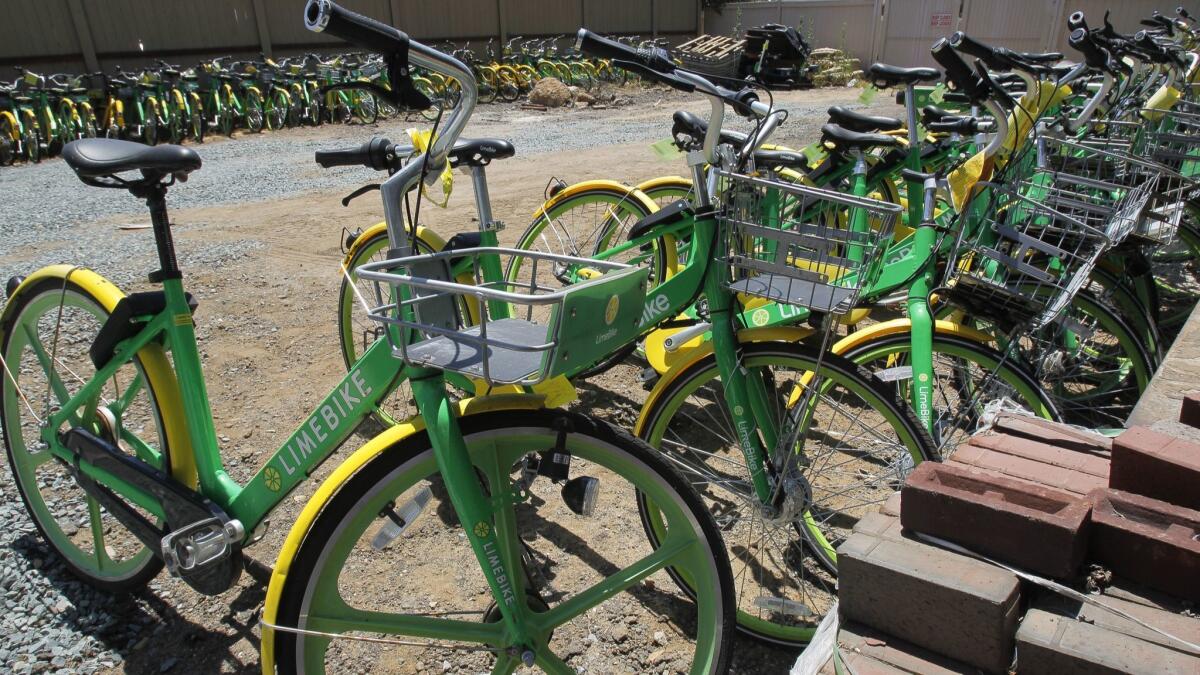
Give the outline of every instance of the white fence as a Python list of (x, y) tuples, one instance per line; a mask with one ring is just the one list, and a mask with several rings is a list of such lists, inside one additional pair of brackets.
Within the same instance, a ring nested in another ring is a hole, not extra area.
[(1082, 10), (1091, 26), (1101, 26), (1105, 10), (1112, 10), (1111, 21), (1122, 32), (1137, 31), (1139, 19), (1149, 16), (1155, 9), (1171, 16), (1180, 3), (1195, 15), (1200, 2), (1171, 0), (775, 0), (759, 2), (726, 3), (718, 11), (706, 9), (701, 30), (711, 34), (728, 34), (768, 22), (796, 26), (816, 46), (841, 48), (866, 63), (881, 61), (902, 66), (933, 65), (928, 49), (936, 39), (960, 30), (984, 42), (1025, 51), (1063, 51), (1069, 59), (1075, 56), (1067, 44), (1066, 18), (1074, 11)]

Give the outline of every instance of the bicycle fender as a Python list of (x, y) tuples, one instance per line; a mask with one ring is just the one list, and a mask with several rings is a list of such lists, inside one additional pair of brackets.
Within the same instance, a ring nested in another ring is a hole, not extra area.
[[(367, 442), (336, 468), (333, 472), (318, 488), (290, 529), (274, 566), (263, 607), (262, 620), (273, 624), (277, 619), (278, 606), (291, 564), (314, 521), (338, 488), (372, 460), (393, 445), (425, 429), (424, 420), (419, 418), (392, 426)], [(533, 410), (543, 407), (545, 396), (534, 394), (504, 394), (466, 399), (456, 402), (459, 417), (500, 410)], [(274, 635), (272, 630), (263, 626), (260, 644), (260, 657), (263, 675), (274, 675)]]
[(638, 190), (646, 191), (662, 187), (673, 187), (686, 189), (690, 190), (694, 185), (690, 179), (679, 176), (660, 176), (641, 182), (634, 187)]
[[(645, 422), (644, 415), (662, 395), (670, 383), (684, 371), (714, 352), (713, 343), (709, 340), (686, 351), (680, 350), (675, 353), (681, 356), (672, 363), (668, 371), (661, 376), (643, 404), (638, 418), (633, 429), (634, 435), (640, 435)], [(758, 328), (748, 328), (738, 331), (738, 342), (800, 342), (814, 333), (813, 329), (796, 326), (770, 326)]]
[[(342, 263), (343, 267), (347, 267), (357, 254), (360, 249), (369, 241), (381, 233), (386, 232), (386, 223), (379, 222), (363, 231), (354, 241), (344, 256)], [(417, 238), (429, 246), (432, 251), (440, 251), (445, 247), (446, 243), (444, 239), (434, 231), (423, 226), (417, 226)]]
[[(162, 412), (162, 420), (166, 436), (172, 477), (189, 487), (195, 488), (198, 481), (196, 467), (185, 419), (181, 397), (176, 377), (161, 345), (152, 342), (141, 349), (138, 353), (146, 378)], [(90, 269), (66, 264), (60, 264), (41, 268), (27, 276), (13, 292), (0, 319), (0, 342), (13, 317), (9, 314), (21, 294), (28, 292), (37, 283), (47, 279), (64, 281), (68, 278), (84, 289), (99, 302), (106, 312), (112, 312), (125, 293), (114, 284)]]
[(0, 110), (0, 117), (9, 121), (10, 127), (11, 140), (15, 141), (19, 140), (19, 132), (20, 126), (15, 116), (9, 110)]
[(579, 193), (597, 189), (607, 189), (626, 193), (649, 213), (652, 213), (658, 209), (657, 205), (647, 196), (637, 188), (633, 188), (620, 182), (606, 179), (596, 179), (583, 181), (564, 188), (542, 204), (533, 214), (532, 220), (536, 221), (540, 217), (566, 199)]
[[(841, 339), (830, 348), (834, 354), (842, 355), (855, 349), (873, 340), (896, 334), (907, 334), (911, 332), (911, 321), (906, 318), (899, 318), (872, 325), (857, 331)], [(993, 336), (978, 330), (953, 321), (943, 320), (936, 320), (935, 325), (935, 334), (956, 336), (966, 338), (982, 344), (988, 344), (994, 342)]]

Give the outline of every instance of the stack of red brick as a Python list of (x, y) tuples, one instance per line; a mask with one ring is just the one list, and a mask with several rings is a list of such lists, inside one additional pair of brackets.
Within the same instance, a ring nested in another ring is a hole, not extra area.
[[(853, 535), (839, 547), (840, 653), (855, 674), (969, 672), (1003, 673), (1200, 672), (1200, 657), (1172, 639), (1104, 609), (1074, 601), (1021, 579), (1006, 569), (917, 539), (916, 531), (949, 541), (1012, 567), (1083, 590), (1089, 575), (1105, 590), (1096, 598), (1178, 638), (1200, 645), (1200, 444), (1135, 426), (1113, 440), (1024, 416), (1003, 415), (990, 432), (978, 435), (944, 463), (925, 462), (912, 473), (902, 491), (880, 511), (860, 520)], [(1189, 398), (1180, 421), (1200, 428), (1200, 398)]]

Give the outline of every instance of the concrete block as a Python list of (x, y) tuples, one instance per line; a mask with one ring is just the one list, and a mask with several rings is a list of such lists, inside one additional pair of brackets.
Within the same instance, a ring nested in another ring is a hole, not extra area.
[(1143, 427), (1133, 427), (1115, 438), (1112, 456), (1112, 467), (1109, 486), (1115, 489), (1139, 494), (1188, 508), (1200, 510), (1200, 444), (1177, 438)]
[(899, 517), (878, 512), (868, 514), (857, 522), (852, 529), (856, 533), (862, 533), (882, 539), (900, 540), (907, 538), (903, 535), (901, 522)]
[(985, 448), (1005, 454), (1021, 457), (1053, 466), (1080, 472), (1103, 478), (1108, 478), (1110, 461), (1107, 451), (1103, 454), (1095, 454), (1058, 446), (1051, 441), (1044, 442), (1019, 436), (1004, 434), (980, 434), (970, 440), (971, 445)]
[(1015, 576), (989, 564), (914, 541), (885, 539), (856, 532), (838, 548), (839, 600), (843, 620), (855, 621), (923, 648), (991, 673), (1006, 673), (1013, 656), (1013, 639), (1019, 610), (1020, 584)]
[(840, 626), (838, 641), (842, 659), (855, 673), (882, 672), (920, 673), (924, 675), (954, 675), (977, 672), (975, 668), (934, 653), (861, 624), (850, 622)]
[(999, 452), (975, 445), (973, 441), (956, 449), (949, 459), (949, 463), (964, 464), (977, 468), (990, 470), (1014, 478), (1031, 483), (1043, 485), (1080, 495), (1084, 495), (1097, 488), (1107, 486), (1107, 478), (1081, 472), (1076, 470), (1055, 466), (1039, 461)]
[(1107, 566), (1117, 575), (1185, 599), (1200, 601), (1200, 512), (1130, 493), (1107, 489), (1094, 492), (1091, 496), (1093, 502), (1089, 557)]
[(880, 509), (882, 513), (895, 517), (899, 517), (901, 508), (901, 494), (898, 490), (887, 499)]
[(1179, 418), (1179, 422), (1194, 428), (1200, 428), (1200, 392), (1196, 392), (1187, 395), (1183, 398)]
[(1083, 430), (1050, 420), (1013, 413), (1000, 413), (992, 428), (996, 433), (1020, 437), (1045, 443), (1062, 448), (1101, 455), (1105, 455), (1111, 448), (1111, 438), (1092, 432)]
[(926, 462), (916, 467), (905, 482), (901, 518), (902, 527), (952, 541), (992, 558), (1043, 575), (1063, 579), (1073, 577), (1085, 555), (1090, 500), (1047, 487), (1019, 482), (994, 473), (967, 469), (955, 465)]
[(1136, 639), (1108, 629), (1032, 608), (1026, 614), (1016, 635), (1018, 660), (1017, 671), (1022, 675), (1114, 675), (1128, 673), (1134, 675), (1172, 673), (1200, 672), (1200, 659), (1157, 644)]

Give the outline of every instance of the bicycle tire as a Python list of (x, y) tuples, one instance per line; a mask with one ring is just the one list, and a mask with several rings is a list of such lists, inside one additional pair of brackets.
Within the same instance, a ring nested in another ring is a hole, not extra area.
[(15, 162), (17, 153), (13, 137), (16, 133), (8, 117), (0, 117), (0, 166), (10, 166)]
[[(77, 485), (65, 465), (55, 461), (48, 455), (37, 465), (28, 452), (37, 435), (23, 432), (32, 426), (34, 411), (27, 409), (11, 379), (0, 377), (0, 399), (3, 403), (2, 425), (9, 465), (24, 504), (40, 534), (74, 575), (98, 588), (115, 593), (129, 593), (147, 584), (162, 568), (163, 562), (110, 515), (101, 515), (100, 509)], [(84, 286), (63, 277), (48, 277), (21, 291), (5, 311), (6, 322), (0, 326), (0, 349), (22, 389), (47, 391), (31, 380), (39, 371), (35, 352), (29, 345), (32, 334), (48, 333), (52, 343), (41, 347), (55, 354), (54, 362), (64, 364), (64, 382), (73, 385), (78, 374), (96, 372), (87, 352), (92, 329), (97, 332), (110, 312), (107, 303)], [(144, 384), (145, 400), (123, 402), (123, 395), (102, 401), (95, 418), (86, 422), (93, 432), (118, 440), (123, 450), (131, 452), (130, 446), (119, 439), (135, 432), (134, 423), (153, 426), (161, 453), (157, 468), (170, 473), (170, 455), (165, 438), (165, 420), (158, 389), (171, 386), (147, 370), (145, 359), (161, 359), (160, 368), (166, 369), (166, 360), (157, 346), (147, 347), (132, 362), (121, 367), (127, 384), (136, 373)], [(87, 539), (79, 516), (81, 506), (86, 506), (92, 543), (90, 555), (80, 544)], [(95, 326), (63, 328), (58, 320), (60, 305), (65, 322), (75, 317)], [(49, 321), (71, 341), (55, 345)], [(142, 459), (155, 464), (152, 457), (141, 455)], [(110, 397), (121, 389), (108, 389)], [(51, 477), (42, 472), (61, 471)], [(17, 367), (24, 361), (29, 367)]]
[[(730, 450), (731, 459), (701, 450), (691, 454), (681, 448), (694, 441), (721, 443), (738, 435), (724, 436), (714, 428), (725, 404), (715, 357), (712, 353), (676, 371), (657, 386), (644, 407), (636, 429), (638, 436), (669, 456), (717, 514), (732, 548), (729, 553), (738, 590), (738, 629), (762, 642), (793, 647), (809, 642), (822, 615), (836, 599), (836, 535), (848, 536), (851, 524), (847, 520), (865, 515), (898, 489), (906, 472), (922, 460), (937, 458), (932, 441), (908, 408), (878, 381), (847, 360), (832, 354), (819, 355), (809, 346), (791, 342), (752, 342), (740, 344), (743, 367), (765, 378), (770, 373), (772, 389), (790, 400), (797, 386), (807, 386), (803, 372), (821, 372), (831, 384), (816, 401), (849, 392), (876, 414), (891, 429), (873, 435), (898, 441), (878, 456), (882, 474), (870, 500), (863, 498), (855, 513), (837, 514), (831, 510), (817, 510), (824, 524), (841, 520), (844, 526), (825, 533), (807, 505), (796, 518), (778, 518), (768, 523), (753, 494), (737, 496), (747, 490), (748, 470), (738, 465), (741, 458), (740, 448)], [(662, 530), (651, 504), (640, 504), (644, 530), (653, 542)], [(813, 439), (848, 437), (826, 415)], [(799, 503), (819, 504), (811, 481), (805, 478), (788, 492), (808, 496)], [(756, 555), (754, 546), (771, 545), (783, 540), (787, 546), (771, 555)], [(756, 601), (754, 592), (768, 590), (772, 593), (786, 593), (790, 596)], [(796, 372), (796, 381), (779, 387), (778, 378), (782, 372)], [(743, 541), (741, 534), (753, 536), (757, 524), (762, 534), (758, 543)], [(804, 577), (795, 579), (791, 589), (782, 588), (797, 569)], [(860, 447), (851, 449), (868, 457), (879, 453)], [(769, 583), (746, 578), (753, 573), (761, 573)], [(804, 562), (805, 550), (812, 553), (815, 565)], [(794, 613), (791, 617), (769, 608), (782, 608)], [(717, 469), (706, 468), (706, 461), (716, 462)], [(688, 585), (685, 579), (675, 578), (686, 589)], [(726, 493), (713, 496), (713, 489)]]
[[(527, 586), (537, 586), (553, 564), (553, 595), (535, 588), (525, 594), (533, 611), (554, 611), (548, 603), (580, 596), (564, 589), (609, 578), (643, 556), (641, 551), (623, 551), (630, 543), (605, 532), (633, 514), (612, 509), (647, 493), (670, 509), (673, 547), (686, 546), (692, 554), (664, 562), (680, 566), (676, 573), (700, 580), (701, 593), (694, 600), (669, 591), (670, 582), (659, 573), (636, 586), (637, 593), (652, 593), (652, 600), (643, 600), (632, 592), (599, 599), (576, 620), (586, 624), (622, 605), (621, 614), (650, 617), (642, 602), (670, 609), (674, 624), (687, 626), (687, 630), (670, 630), (674, 638), (695, 642), (690, 672), (722, 673), (729, 666), (732, 634), (732, 583), (717, 525), (680, 475), (645, 444), (607, 423), (562, 410), (505, 410), (461, 417), (460, 426), (486, 491), (497, 493), (496, 480), (508, 482), (510, 465), (529, 454), (531, 447), (558, 444), (572, 455), (572, 473), (598, 474), (602, 491), (603, 524), (595, 535), (582, 535), (577, 517), (558, 505), (557, 487), (544, 479), (535, 480), (520, 508), (504, 507), (491, 529), (501, 534), (537, 527), (537, 535), (507, 545), (521, 551)], [(446, 496), (424, 431), (415, 433), (377, 454), (337, 487), (306, 532), (282, 579), (277, 572), (270, 589), (280, 598), (275, 620), (279, 626), (320, 628), (323, 612), (337, 605), (370, 606), (373, 611), (396, 611), (395, 604), (379, 610), (386, 599), (419, 595), (423, 612), (431, 605), (456, 616), (475, 615), (485, 622), (496, 613), (487, 603), (492, 594), (475, 590), (477, 582), (461, 594), (455, 584), (433, 585), (429, 575), (444, 576), (447, 566), (475, 559), (456, 530), (460, 526)], [(387, 595), (377, 599), (356, 589), (382, 568), (367, 556), (347, 557), (371, 549), (359, 542), (370, 537), (386, 504), (414, 504), (405, 495), (426, 494), (427, 505), (412, 519), (409, 534), (419, 545), (419, 559), (408, 563), (417, 569), (400, 576), (386, 573)], [(329, 640), (273, 630), (273, 651), (263, 660), (273, 660), (279, 673), (320, 672)], [(636, 669), (656, 646), (648, 633), (630, 633), (627, 642), (589, 649), (587, 668), (600, 672)], [(544, 626), (534, 649), (556, 651), (572, 648), (589, 628)], [(487, 653), (417, 648), (443, 652), (435, 657), (461, 672), (488, 670)], [(338, 670), (345, 670), (345, 650), (338, 650)], [(507, 645), (494, 644), (505, 659)], [(573, 651), (565, 660), (579, 659), (583, 654)]]

